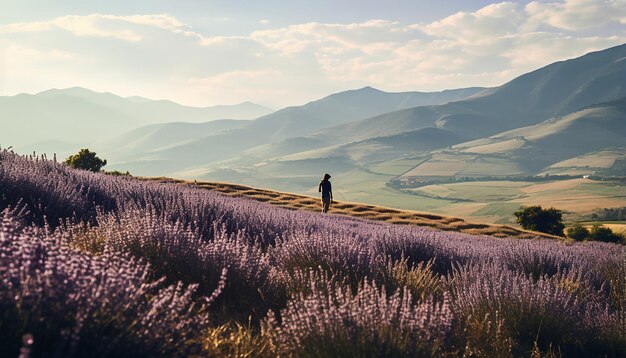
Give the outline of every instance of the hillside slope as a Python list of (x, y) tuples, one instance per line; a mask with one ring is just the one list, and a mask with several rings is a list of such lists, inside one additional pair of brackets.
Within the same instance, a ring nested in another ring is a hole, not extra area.
[[(461, 232), (470, 234), (500, 237), (535, 238), (541, 237), (546, 238), (560, 238), (542, 233), (523, 230), (506, 225), (486, 224), (468, 222), (460, 218), (439, 215), (435, 214), (390, 208), (379, 206), (348, 202), (334, 201), (330, 211), (331, 214), (350, 216), (402, 225), (426, 226), (440, 230)], [(302, 210), (319, 212), (321, 207), (318, 198), (298, 194), (282, 192), (266, 189), (260, 189), (232, 183), (188, 181), (169, 178), (142, 178), (146, 180), (187, 185), (219, 192), (234, 197), (244, 197), (276, 206), (293, 210)]]
[[(495, 171), (499, 176), (520, 175), (533, 175), (556, 163), (588, 153), (621, 146), (626, 142), (626, 97), (618, 100), (591, 106), (562, 117), (553, 118), (538, 124), (505, 132), (486, 138), (455, 145), (450, 149), (433, 155), (405, 176), (410, 176), (414, 173), (430, 173), (427, 169), (419, 170), (420, 167), (432, 166), (436, 162), (446, 161), (450, 169), (459, 172), (468, 167), (475, 167), (477, 158), (484, 162), (490, 160), (496, 163), (491, 170), (483, 170), (483, 176), (492, 176)], [(626, 159), (626, 152), (621, 151), (622, 156)], [(473, 176), (482, 176), (479, 171)]]

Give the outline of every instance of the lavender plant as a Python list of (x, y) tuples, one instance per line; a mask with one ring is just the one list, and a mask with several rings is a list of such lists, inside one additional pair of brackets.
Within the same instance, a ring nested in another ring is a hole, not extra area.
[(5, 354), (17, 356), (20, 348), (20, 338), (27, 333), (31, 338), (28, 350), (37, 355), (64, 356), (104, 356), (115, 355), (160, 356), (183, 355), (198, 352), (200, 347), (199, 336), (208, 326), (207, 307), (192, 300), (197, 286), (176, 285), (164, 286), (161, 280), (149, 280), (149, 266), (124, 254), (107, 250), (95, 257), (73, 250), (62, 244), (58, 238), (48, 236), (36, 229), (24, 229), (4, 212), (0, 217), (0, 300), (0, 344)]
[(512, 271), (498, 264), (487, 263), (466, 265), (458, 268), (448, 281), (452, 297), (453, 309), (460, 316), (489, 317), (501, 317), (506, 331), (510, 333), (516, 346), (514, 350), (519, 354), (532, 349), (535, 343), (542, 351), (556, 346), (564, 355), (574, 354), (579, 351), (585, 351), (590, 354), (611, 355), (624, 353), (624, 341), (607, 344), (598, 339), (597, 330), (600, 326), (614, 332), (620, 331), (619, 322), (623, 322), (623, 312), (612, 311), (609, 307), (606, 295), (602, 291), (595, 292), (580, 272), (560, 272), (552, 276), (545, 275), (535, 278), (524, 273)]
[(239, 311), (249, 313), (263, 307), (262, 294), (268, 291), (268, 277), (270, 269), (268, 257), (256, 245), (249, 245), (243, 232), (229, 233), (222, 227), (216, 227), (211, 241), (202, 238), (199, 233), (177, 222), (172, 223), (150, 205), (146, 208), (123, 209), (115, 213), (97, 214), (97, 226), (71, 225), (57, 230), (57, 234), (63, 237), (69, 243), (97, 254), (107, 251), (124, 253), (147, 260), (151, 265), (152, 274), (156, 277), (165, 277), (168, 283), (182, 282), (199, 284), (199, 294), (209, 295), (219, 283), (223, 268), (228, 269), (228, 280), (220, 298), (221, 302)]
[(310, 294), (301, 294), (295, 299), (290, 301), (285, 309), (280, 312), (280, 324), (270, 311), (266, 324), (269, 336), (276, 353), (282, 356), (317, 357), (325, 356), (344, 357), (392, 357), (439, 356), (443, 351), (444, 343), (450, 331), (453, 317), (446, 301), (439, 303), (428, 301), (418, 304), (412, 304), (411, 294), (406, 290), (397, 292), (390, 296), (376, 285), (365, 281), (360, 284), (357, 293), (353, 295), (351, 287), (338, 285), (323, 281), (311, 281)]

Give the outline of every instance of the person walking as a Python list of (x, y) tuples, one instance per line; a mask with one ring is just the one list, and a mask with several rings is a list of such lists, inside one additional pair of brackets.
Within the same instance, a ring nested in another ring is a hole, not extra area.
[(326, 173), (320, 183), (318, 189), (322, 196), (322, 212), (327, 213), (329, 209), (333, 197), (331, 184), (329, 180), (332, 177), (327, 173)]

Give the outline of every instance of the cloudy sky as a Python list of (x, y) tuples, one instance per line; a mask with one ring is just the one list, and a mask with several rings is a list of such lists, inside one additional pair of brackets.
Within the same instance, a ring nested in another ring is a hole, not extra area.
[(477, 0), (393, 0), (381, 1), (359, 0), (267, 0), (263, 1), (215, 0), (0, 0), (0, 95), (11, 95), (23, 92), (33, 93), (51, 88), (79, 86), (126, 96), (139, 95), (151, 98), (165, 98), (186, 104), (200, 106), (237, 103), (249, 100), (276, 108), (304, 103), (335, 92), (369, 85), (387, 91), (431, 91), (472, 86), (497, 86), (523, 73), (551, 63), (626, 42), (626, 0), (555, 0), (500, 2)]

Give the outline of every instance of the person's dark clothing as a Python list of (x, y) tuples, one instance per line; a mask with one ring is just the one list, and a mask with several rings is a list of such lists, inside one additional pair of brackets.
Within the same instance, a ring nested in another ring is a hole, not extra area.
[(322, 198), (329, 197), (331, 197), (332, 189), (330, 181), (321, 181), (319, 187), (319, 192), (320, 190), (322, 194)]

